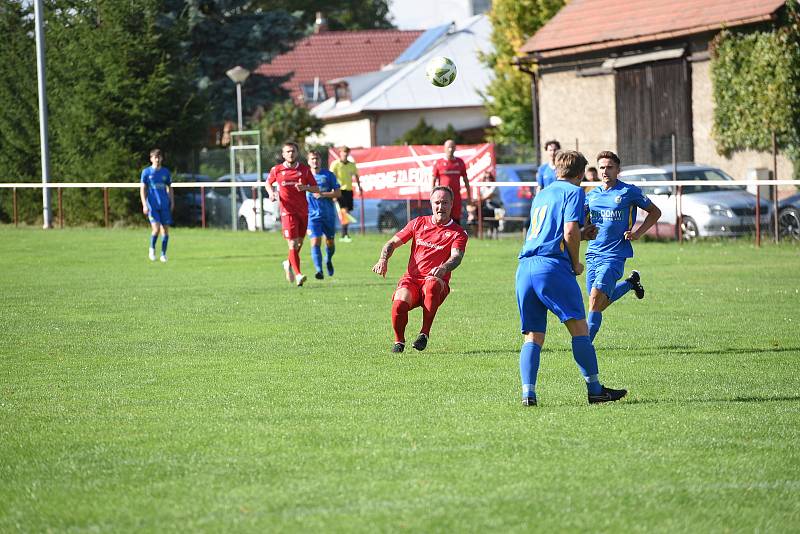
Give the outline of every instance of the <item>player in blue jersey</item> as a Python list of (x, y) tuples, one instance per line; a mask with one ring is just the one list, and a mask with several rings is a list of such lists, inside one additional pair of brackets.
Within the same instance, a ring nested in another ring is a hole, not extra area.
[(318, 151), (313, 150), (308, 152), (308, 163), (319, 187), (319, 192), (313, 193), (307, 191), (308, 211), (308, 233), (310, 237), (312, 261), (316, 270), (315, 278), (320, 280), (324, 278), (322, 264), (321, 239), (325, 236), (326, 246), (326, 268), (329, 276), (334, 276), (334, 269), (332, 258), (335, 252), (335, 242), (336, 222), (338, 215), (334, 201), (341, 196), (340, 185), (334, 173), (329, 170), (322, 168), (322, 158)]
[(144, 169), (141, 174), (140, 197), (142, 204), (142, 210), (151, 225), (151, 233), (148, 257), (153, 262), (156, 258), (155, 249), (159, 233), (162, 237), (160, 261), (165, 263), (167, 259), (166, 255), (169, 238), (169, 226), (173, 224), (172, 217), (172, 212), (174, 205), (174, 193), (171, 184), (171, 175), (169, 170), (161, 165), (163, 158), (160, 149), (156, 148), (150, 151), (151, 166)]
[(589, 337), (581, 291), (576, 277), (584, 271), (580, 260), (580, 240), (592, 238), (597, 228), (587, 224), (583, 231), (585, 193), (580, 186), (587, 160), (578, 151), (559, 151), (555, 159), (558, 180), (536, 195), (531, 206), (531, 222), (519, 258), (519, 264), (516, 275), (516, 292), (524, 341), (520, 354), (520, 371), (522, 386), (523, 406), (533, 406), (537, 404), (535, 389), (541, 351), (545, 336), (548, 310), (554, 313), (565, 325), (572, 337), (572, 354), (587, 385), (588, 402), (592, 404), (620, 400), (628, 391), (607, 388), (599, 382), (596, 352)]
[[(586, 197), (586, 205), (591, 221), (598, 229), (598, 236), (589, 243), (586, 254), (586, 286), (589, 297), (589, 308), (588, 321), (590, 338), (593, 342), (602, 322), (602, 312), (632, 289), (639, 299), (644, 298), (644, 289), (640, 280), (640, 273), (634, 269), (626, 280), (618, 282), (623, 276), (626, 259), (634, 256), (631, 242), (638, 239), (657, 222), (662, 212), (644, 194), (640, 188), (616, 179), (620, 169), (620, 159), (614, 152), (604, 151), (597, 155), (598, 167), (602, 185), (591, 190)], [(633, 228), (637, 215), (637, 207), (647, 212), (647, 217), (634, 232)]]
[(547, 160), (538, 167), (536, 178), (540, 191), (558, 179), (555, 172), (555, 155), (561, 148), (560, 143), (556, 140), (548, 140), (545, 144), (545, 150), (547, 154)]

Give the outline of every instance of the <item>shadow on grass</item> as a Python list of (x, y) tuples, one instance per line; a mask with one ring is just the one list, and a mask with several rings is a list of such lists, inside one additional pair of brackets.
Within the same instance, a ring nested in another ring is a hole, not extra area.
[(706, 349), (688, 346), (680, 346), (670, 345), (672, 346), (656, 347), (645, 350), (639, 351), (639, 354), (646, 355), (656, 354), (659, 355), (668, 353), (673, 354), (701, 354), (716, 355), (733, 354), (756, 353), (771, 353), (796, 352), (800, 353), (800, 346), (784, 347), (749, 347), (745, 348), (741, 347), (734, 347), (711, 349)]
[(725, 402), (730, 403), (770, 402), (796, 402), (800, 401), (800, 395), (794, 396), (756, 396), (744, 397), (722, 398), (698, 399), (686, 399), (682, 400), (674, 399), (633, 399), (624, 401), (620, 404), (688, 404), (721, 403)]

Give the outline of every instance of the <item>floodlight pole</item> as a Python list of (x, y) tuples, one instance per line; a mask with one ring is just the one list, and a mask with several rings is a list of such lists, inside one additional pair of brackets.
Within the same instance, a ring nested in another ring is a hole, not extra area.
[(37, 58), (38, 98), (41, 154), (43, 209), (43, 229), (51, 229), (51, 214), (49, 190), (47, 186), (50, 180), (49, 151), (48, 145), (47, 106), (45, 70), (45, 55), (43, 21), (43, 11), (42, 0), (34, 0), (35, 32)]
[[(237, 105), (238, 127), (238, 132), (242, 132), (243, 127), (242, 106), (242, 100), (241, 89), (242, 85), (250, 75), (250, 71), (240, 66), (236, 66), (225, 73), (236, 85)], [(235, 177), (232, 168), (231, 177), (232, 182), (231, 201), (231, 210), (232, 230), (236, 230), (237, 219), (236, 206), (236, 198)], [(243, 175), (243, 163), (240, 158), (239, 173)], [(238, 142), (241, 144), (241, 137)]]

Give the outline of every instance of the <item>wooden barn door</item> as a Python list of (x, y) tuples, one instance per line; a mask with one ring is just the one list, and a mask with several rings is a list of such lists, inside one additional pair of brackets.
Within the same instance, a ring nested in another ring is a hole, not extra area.
[(661, 61), (617, 69), (615, 79), (617, 136), (619, 155), (624, 165), (639, 164), (649, 164), (658, 165), (672, 163), (671, 134), (676, 134), (677, 161), (693, 162), (692, 118), (691, 113), (691, 86), (690, 71), (686, 59), (681, 59)]

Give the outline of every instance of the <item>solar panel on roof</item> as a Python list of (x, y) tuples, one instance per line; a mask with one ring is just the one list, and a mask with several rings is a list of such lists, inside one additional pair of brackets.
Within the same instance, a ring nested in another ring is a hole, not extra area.
[(452, 23), (442, 25), (432, 28), (426, 31), (422, 34), (400, 55), (393, 62), (397, 64), (415, 60), (422, 56), (428, 49), (450, 30)]

